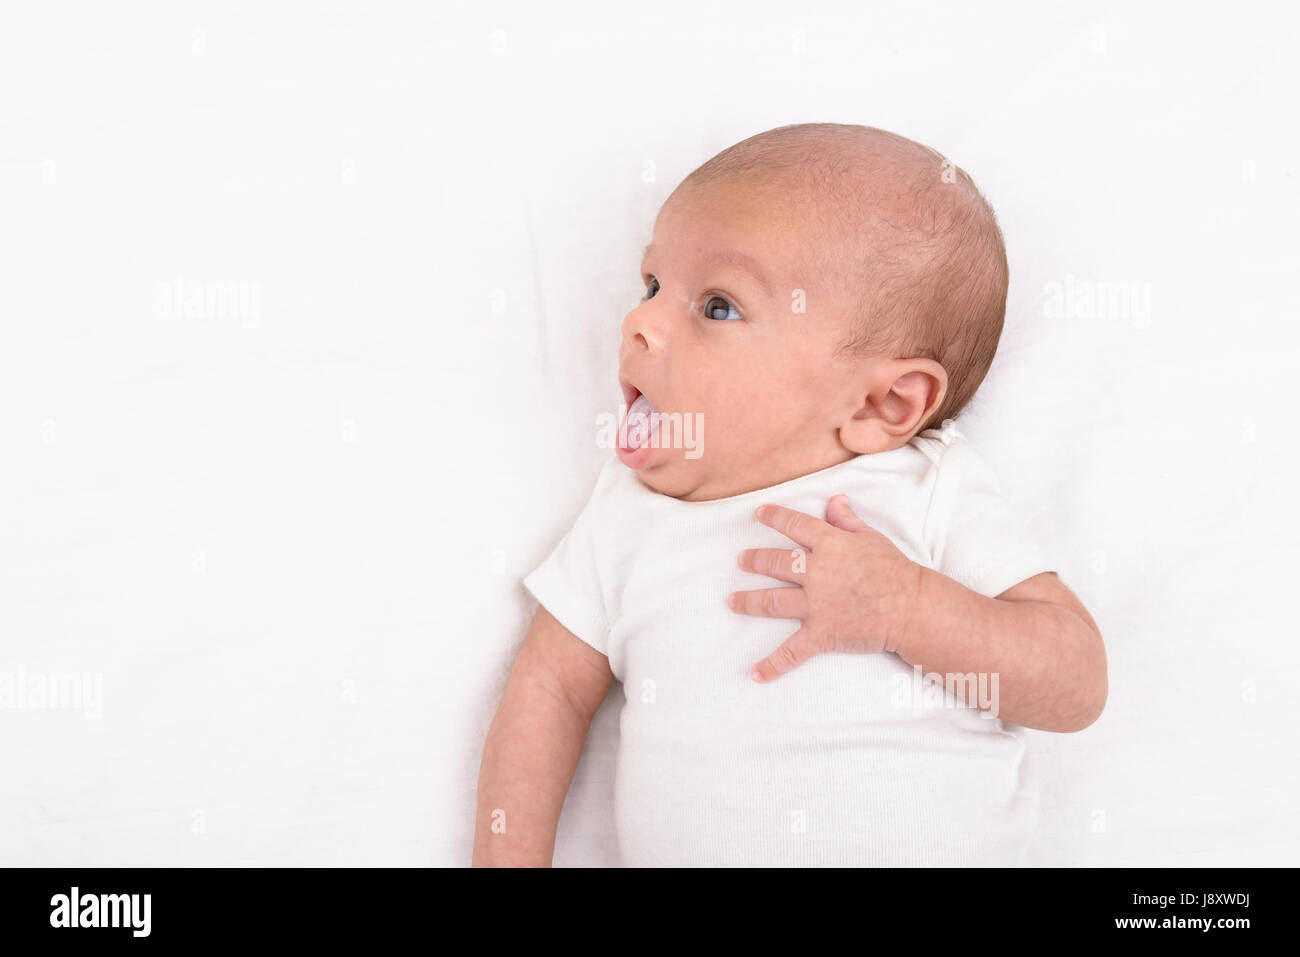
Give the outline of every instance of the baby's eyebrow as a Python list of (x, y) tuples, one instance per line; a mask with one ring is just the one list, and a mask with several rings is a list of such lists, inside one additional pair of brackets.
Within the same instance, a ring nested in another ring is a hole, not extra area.
[[(703, 258), (704, 264), (722, 264), (737, 267), (749, 273), (760, 285), (769, 299), (773, 296), (774, 291), (770, 278), (757, 259), (746, 252), (736, 249), (722, 249), (720, 250), (710, 250)], [(643, 261), (652, 252), (653, 244), (648, 244), (643, 252)]]

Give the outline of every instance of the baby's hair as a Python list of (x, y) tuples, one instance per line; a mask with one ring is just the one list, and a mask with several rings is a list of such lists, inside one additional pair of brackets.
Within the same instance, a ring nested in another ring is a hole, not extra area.
[(824, 253), (817, 259), (817, 269), (836, 270), (854, 317), (852, 331), (838, 350), (844, 354), (932, 358), (948, 373), (948, 392), (922, 429), (956, 416), (970, 400), (992, 364), (1003, 327), (1008, 283), (1008, 267), (1003, 239), (994, 212), (969, 175), (932, 149), (891, 132), (864, 126), (824, 123), (783, 126), (751, 137), (724, 150), (691, 173), (678, 189), (742, 175), (774, 176), (804, 191), (830, 192), (842, 232), (852, 247), (846, 263)]

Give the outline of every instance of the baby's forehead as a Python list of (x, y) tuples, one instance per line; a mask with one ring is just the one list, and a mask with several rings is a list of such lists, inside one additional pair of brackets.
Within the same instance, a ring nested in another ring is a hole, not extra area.
[(656, 221), (655, 242), (687, 243), (706, 248), (729, 248), (739, 245), (750, 249), (754, 255), (774, 260), (814, 246), (840, 246), (844, 239), (836, 228), (844, 218), (843, 202), (832, 192), (784, 178), (735, 177), (678, 190), (665, 203)]

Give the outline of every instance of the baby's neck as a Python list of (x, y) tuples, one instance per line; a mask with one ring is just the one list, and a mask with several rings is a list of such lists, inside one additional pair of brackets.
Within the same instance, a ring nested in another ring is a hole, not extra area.
[(777, 463), (762, 472), (739, 476), (706, 476), (694, 489), (671, 496), (684, 501), (710, 501), (737, 496), (782, 484), (832, 467), (857, 457), (856, 453), (840, 446), (828, 455), (805, 459), (799, 462)]

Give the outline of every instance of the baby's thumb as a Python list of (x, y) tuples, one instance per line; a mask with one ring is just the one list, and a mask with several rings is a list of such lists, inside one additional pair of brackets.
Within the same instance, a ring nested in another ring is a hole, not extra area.
[(828, 523), (839, 528), (854, 532), (861, 531), (869, 527), (853, 512), (847, 496), (841, 494), (833, 497), (828, 504), (826, 519)]

